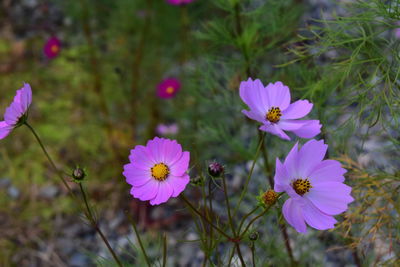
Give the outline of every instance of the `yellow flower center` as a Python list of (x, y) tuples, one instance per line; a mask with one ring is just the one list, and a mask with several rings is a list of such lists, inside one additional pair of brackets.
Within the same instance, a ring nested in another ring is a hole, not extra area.
[(307, 179), (295, 179), (297, 180), (293, 181), (292, 186), (296, 193), (302, 196), (309, 191), (312, 187), (310, 182), (307, 177)]
[(51, 49), (51, 52), (56, 53), (59, 51), (59, 46), (55, 45), (52, 45), (50, 49)]
[(279, 122), (280, 118), (282, 115), (281, 111), (279, 107), (271, 107), (268, 111), (267, 116), (266, 114), (266, 119), (272, 123), (276, 123)]
[(174, 87), (170, 86), (168, 87), (167, 87), (166, 91), (169, 95), (170, 94), (174, 93), (175, 90)]
[(159, 181), (164, 181), (168, 176), (170, 172), (168, 166), (163, 163), (157, 163), (159, 164), (155, 164), (151, 169), (151, 173), (152, 177)]

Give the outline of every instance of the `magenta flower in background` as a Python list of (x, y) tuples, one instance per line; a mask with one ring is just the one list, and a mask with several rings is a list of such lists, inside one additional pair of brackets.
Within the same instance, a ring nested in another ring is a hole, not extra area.
[(130, 163), (125, 165), (123, 174), (126, 178), (127, 183), (133, 186), (130, 193), (135, 197), (143, 201), (150, 200), (150, 205), (157, 205), (165, 202), (171, 197), (176, 197), (184, 190), (190, 179), (187, 171), (189, 166), (190, 154), (186, 151), (183, 152), (180, 144), (173, 140), (155, 137), (154, 139), (148, 141), (146, 146), (137, 145), (132, 151), (129, 157)]
[(283, 131), (290, 131), (302, 138), (311, 138), (320, 133), (321, 123), (317, 120), (297, 120), (307, 115), (311, 110), (314, 105), (307, 100), (299, 100), (290, 104), (291, 98), (289, 88), (279, 81), (274, 84), (270, 83), (265, 87), (259, 79), (253, 81), (250, 77), (247, 81), (240, 82), (240, 96), (250, 109), (250, 111), (246, 110), (241, 111), (249, 118), (255, 120), (263, 124), (259, 129), (276, 135), (285, 140), (290, 140), (290, 137)]
[(0, 121), (0, 139), (2, 139), (9, 135), (10, 132), (15, 128), (21, 125), (25, 121), (29, 107), (32, 101), (32, 93), (30, 85), (28, 83), (24, 83), (24, 85), (21, 89), (17, 90), (16, 95), (13, 100), (11, 104), (6, 110), (4, 116), (4, 121)]
[(164, 80), (158, 85), (157, 90), (157, 95), (161, 98), (167, 99), (170, 98), (174, 97), (178, 92), (180, 89), (181, 85), (180, 81), (174, 78), (169, 78)]
[(169, 4), (174, 5), (181, 5), (190, 3), (194, 1), (195, 0), (166, 0)]
[(157, 134), (164, 136), (169, 135), (175, 135), (178, 133), (179, 129), (178, 125), (175, 123), (171, 123), (173, 124), (158, 124), (156, 130)]
[(333, 216), (341, 213), (347, 210), (348, 204), (354, 200), (350, 194), (351, 188), (343, 183), (345, 179), (343, 175), (346, 171), (337, 160), (323, 160), (328, 147), (323, 141), (311, 140), (305, 143), (299, 151), (297, 142), (287, 156), (283, 164), (276, 158), (276, 164), (275, 183), (274, 190), (277, 192), (286, 192), (290, 198), (286, 200), (283, 206), (283, 214), (287, 222), (299, 232), (306, 233), (306, 223), (315, 229), (322, 230), (333, 228), (336, 221)]
[(394, 34), (397, 39), (400, 39), (400, 21), (399, 21), (396, 23), (399, 27), (394, 30)]
[(54, 57), (58, 56), (59, 53), (61, 49), (61, 41), (56, 37), (51, 37), (46, 43), (43, 48), (45, 56), (50, 59), (54, 58)]

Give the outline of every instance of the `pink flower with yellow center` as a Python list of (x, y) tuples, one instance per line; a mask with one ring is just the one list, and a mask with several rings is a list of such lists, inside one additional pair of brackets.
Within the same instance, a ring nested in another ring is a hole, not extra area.
[(27, 117), (28, 110), (31, 104), (32, 100), (32, 93), (30, 85), (28, 83), (24, 83), (24, 85), (21, 89), (17, 90), (16, 95), (13, 100), (11, 104), (6, 110), (4, 116), (4, 121), (0, 121), (0, 139), (2, 139), (9, 135), (12, 130), (17, 127), (24, 123)]
[(275, 183), (274, 188), (275, 192), (286, 192), (290, 198), (286, 200), (283, 206), (283, 214), (287, 222), (299, 232), (305, 233), (307, 229), (306, 224), (318, 230), (324, 230), (334, 228), (336, 221), (333, 215), (337, 215), (347, 210), (349, 205), (354, 199), (350, 196), (351, 188), (344, 183), (345, 177), (343, 176), (346, 171), (337, 160), (323, 160), (327, 151), (328, 147), (323, 141), (310, 140), (302, 146), (299, 151), (297, 142), (287, 156), (283, 164), (276, 158), (276, 171), (274, 179)]
[(157, 87), (157, 94), (160, 98), (169, 99), (167, 98), (172, 98), (177, 94), (181, 87), (181, 85), (180, 81), (174, 78), (170, 78), (163, 80)]
[(47, 58), (51, 59), (55, 57), (60, 53), (61, 47), (61, 42), (58, 38), (54, 37), (51, 37), (46, 43), (44, 46), (43, 51), (44, 49), (44, 54), (45, 54)]
[(188, 171), (190, 156), (189, 152), (183, 151), (181, 145), (174, 140), (156, 137), (148, 141), (146, 146), (137, 145), (132, 151), (129, 157), (130, 163), (125, 165), (123, 174), (126, 178), (127, 183), (132, 185), (130, 193), (134, 197), (144, 201), (150, 200), (150, 205), (157, 205), (165, 202), (172, 197), (176, 197), (184, 190), (190, 179), (187, 171)]
[(248, 117), (263, 124), (259, 129), (278, 136), (283, 139), (290, 140), (290, 137), (283, 131), (290, 131), (302, 138), (312, 138), (320, 133), (321, 123), (317, 120), (297, 120), (307, 115), (311, 110), (314, 105), (307, 100), (299, 100), (290, 104), (291, 97), (289, 88), (281, 82), (271, 83), (265, 87), (259, 79), (253, 81), (250, 77), (247, 81), (240, 82), (240, 96), (250, 109), (241, 111)]
[(182, 5), (190, 3), (194, 1), (195, 0), (166, 0), (167, 2), (168, 3), (172, 5)]

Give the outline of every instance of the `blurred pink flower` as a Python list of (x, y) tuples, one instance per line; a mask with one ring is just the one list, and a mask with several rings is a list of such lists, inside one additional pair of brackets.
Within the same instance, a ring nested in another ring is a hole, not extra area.
[(29, 107), (32, 101), (32, 93), (30, 85), (28, 83), (24, 83), (24, 85), (21, 89), (17, 90), (16, 95), (13, 100), (11, 104), (6, 110), (4, 116), (4, 121), (0, 121), (0, 139), (2, 139), (9, 135), (10, 132), (15, 128), (19, 126), (23, 123), (26, 118)]
[(178, 125), (175, 123), (171, 123), (173, 124), (158, 124), (157, 129), (156, 127), (156, 132), (160, 135), (164, 136), (169, 135), (175, 135), (178, 133), (179, 129)]
[(394, 29), (394, 34), (396, 38), (400, 39), (400, 22), (399, 20), (396, 24), (398, 25), (398, 28)]
[(190, 3), (194, 1), (195, 0), (166, 0), (169, 4), (174, 5), (181, 5)]
[(46, 43), (43, 48), (45, 56), (50, 59), (54, 58), (54, 57), (58, 56), (59, 53), (61, 49), (61, 41), (56, 37), (51, 37)]
[(322, 160), (325, 156), (328, 146), (322, 141), (311, 140), (305, 143), (299, 151), (297, 142), (287, 156), (283, 164), (276, 158), (275, 184), (274, 189), (277, 193), (285, 191), (290, 197), (283, 205), (283, 214), (287, 222), (299, 232), (305, 233), (307, 229), (306, 224), (318, 230), (324, 230), (333, 228), (336, 221), (333, 216), (342, 213), (348, 209), (348, 204), (355, 200), (350, 196), (351, 188), (343, 183), (345, 179), (343, 175), (346, 171), (337, 160)]
[(178, 92), (180, 90), (181, 84), (179, 80), (174, 78), (169, 78), (164, 80), (158, 85), (157, 90), (157, 95), (161, 98), (167, 99), (169, 98), (173, 98)]
[(274, 84), (270, 83), (265, 87), (259, 79), (254, 81), (250, 78), (246, 81), (240, 83), (240, 98), (246, 103), (250, 110), (241, 110), (248, 118), (258, 121), (263, 124), (259, 129), (278, 136), (283, 139), (290, 140), (290, 138), (284, 131), (290, 131), (302, 138), (311, 138), (320, 133), (321, 123), (317, 120), (296, 120), (305, 116), (311, 111), (313, 104), (306, 100), (298, 100), (290, 105), (291, 98), (289, 88), (279, 81)]
[(190, 179), (187, 171), (189, 166), (190, 154), (186, 151), (183, 152), (180, 144), (173, 140), (155, 137), (153, 140), (149, 140), (146, 146), (137, 145), (132, 151), (129, 157), (130, 163), (125, 165), (123, 174), (126, 178), (127, 183), (132, 185), (130, 193), (134, 197), (144, 201), (150, 200), (150, 205), (157, 205), (165, 202), (171, 197), (176, 197), (184, 190)]

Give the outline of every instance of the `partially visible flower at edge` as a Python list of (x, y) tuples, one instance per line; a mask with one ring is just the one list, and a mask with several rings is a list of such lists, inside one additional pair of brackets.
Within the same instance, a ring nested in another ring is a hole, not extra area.
[(174, 78), (170, 78), (163, 80), (157, 87), (157, 94), (160, 98), (169, 99), (167, 98), (172, 98), (177, 94), (181, 87), (181, 84), (179, 80)]
[(188, 4), (194, 1), (195, 0), (166, 0), (167, 2), (168, 3), (172, 5), (181, 5)]
[(0, 121), (0, 140), (8, 136), (11, 131), (15, 128), (19, 126), (24, 123), (27, 118), (27, 113), (32, 101), (32, 93), (30, 85), (25, 82), (23, 87), (16, 91), (16, 94), (10, 106), (6, 110), (4, 114), (4, 121)]
[(150, 200), (150, 205), (157, 205), (165, 202), (172, 197), (176, 197), (184, 190), (190, 179), (187, 173), (189, 165), (190, 153), (186, 151), (182, 151), (182, 147), (174, 140), (156, 137), (148, 141), (146, 146), (139, 145), (132, 149), (129, 157), (130, 163), (124, 166), (123, 174), (126, 178), (126, 182), (132, 186), (130, 193), (135, 197), (143, 201)]
[(60, 53), (61, 49), (61, 41), (56, 37), (52, 37), (48, 39), (44, 46), (43, 50), (46, 57), (50, 59), (55, 58)]
[(347, 210), (349, 204), (354, 200), (350, 194), (352, 188), (343, 183), (345, 179), (343, 175), (346, 171), (337, 160), (323, 160), (328, 147), (323, 141), (311, 140), (305, 143), (299, 151), (297, 142), (287, 156), (283, 164), (276, 158), (276, 164), (275, 183), (274, 190), (277, 192), (286, 192), (290, 198), (286, 200), (283, 206), (283, 214), (287, 222), (296, 229), (299, 233), (305, 233), (307, 229), (306, 224), (318, 230), (324, 230), (334, 228), (336, 221), (333, 215), (337, 215)]
[(177, 124), (175, 123), (167, 124), (163, 124), (161, 123), (157, 125), (156, 130), (157, 134), (162, 135), (160, 136), (175, 135), (179, 132), (179, 128)]
[(274, 84), (270, 83), (265, 87), (259, 79), (253, 81), (250, 77), (247, 81), (240, 82), (240, 96), (250, 109), (241, 111), (249, 118), (257, 121), (263, 124), (259, 129), (278, 136), (283, 139), (290, 140), (290, 137), (283, 131), (290, 131), (302, 138), (312, 138), (320, 133), (321, 123), (317, 120), (297, 120), (307, 115), (311, 110), (314, 105), (307, 100), (299, 100), (290, 104), (291, 98), (289, 88), (279, 81)]
[(398, 27), (394, 29), (394, 36), (398, 39), (400, 39), (400, 21), (399, 21), (395, 24), (399, 26)]

